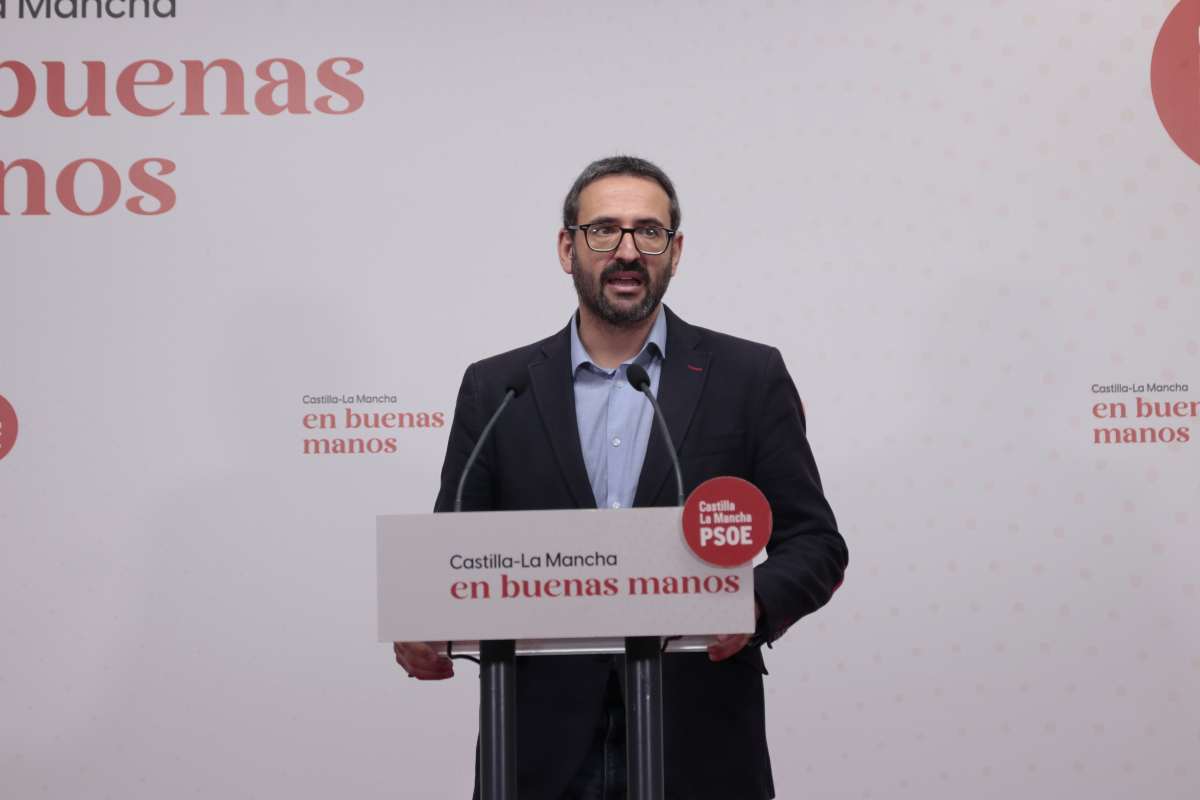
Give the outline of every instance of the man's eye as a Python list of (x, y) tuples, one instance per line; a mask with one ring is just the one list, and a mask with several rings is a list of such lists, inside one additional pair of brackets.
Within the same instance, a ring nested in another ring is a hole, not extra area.
[(640, 236), (646, 238), (653, 239), (661, 237), (663, 234), (663, 229), (656, 227), (641, 227), (639, 231)]
[(608, 236), (615, 235), (618, 229), (614, 226), (608, 225), (596, 225), (591, 227), (591, 231), (596, 235), (601, 236)]

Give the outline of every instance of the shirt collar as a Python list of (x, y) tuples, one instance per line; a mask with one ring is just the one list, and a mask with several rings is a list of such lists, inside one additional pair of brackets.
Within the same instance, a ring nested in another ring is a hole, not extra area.
[[(645, 367), (655, 355), (665, 359), (667, 325), (665, 312), (660, 304), (656, 319), (650, 330), (645, 343), (638, 355), (626, 363), (638, 363)], [(604, 369), (595, 365), (579, 337), (578, 328), (578, 312), (572, 316), (569, 326), (570, 331), (572, 374), (576, 372), (581, 365), (587, 364), (599, 369)]]

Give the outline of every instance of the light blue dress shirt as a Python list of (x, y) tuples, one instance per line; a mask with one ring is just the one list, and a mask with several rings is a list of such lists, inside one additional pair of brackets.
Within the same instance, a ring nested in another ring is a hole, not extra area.
[(662, 363), (666, 346), (666, 317), (661, 307), (643, 347), (636, 357), (614, 369), (605, 369), (594, 363), (579, 338), (577, 315), (570, 323), (573, 378), (577, 423), (586, 469), (598, 507), (618, 509), (632, 506), (654, 420), (652, 406), (647, 398), (629, 385), (625, 372), (630, 363), (637, 363), (645, 369), (651, 381), (651, 390), (657, 398)]

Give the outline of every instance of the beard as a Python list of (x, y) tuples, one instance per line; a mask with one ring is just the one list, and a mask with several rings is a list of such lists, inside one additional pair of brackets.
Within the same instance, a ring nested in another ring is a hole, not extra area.
[[(659, 279), (655, 281), (642, 262), (629, 262), (615, 261), (607, 267), (594, 279), (581, 269), (576, 253), (572, 253), (572, 278), (580, 303), (605, 322), (616, 327), (630, 327), (643, 321), (653, 313), (666, 293), (671, 277), (669, 267), (664, 268)], [(609, 278), (619, 272), (637, 272), (645, 289), (642, 300), (634, 306), (614, 306), (605, 295), (604, 288)]]

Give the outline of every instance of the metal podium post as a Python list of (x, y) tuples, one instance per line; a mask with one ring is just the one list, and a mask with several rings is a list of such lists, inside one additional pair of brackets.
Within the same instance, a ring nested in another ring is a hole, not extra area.
[(515, 642), (511, 640), (480, 641), (480, 720), (479, 767), (480, 791), (482, 800), (517, 800), (516, 748), (517, 744), (515, 696)]
[(661, 640), (657, 637), (627, 637), (626, 642), (626, 692), (628, 800), (662, 800), (664, 792), (662, 706), (662, 663)]

